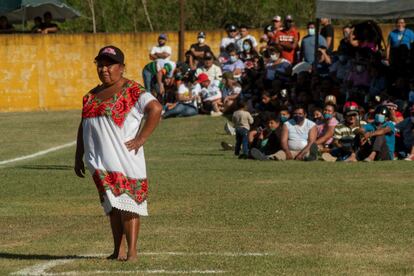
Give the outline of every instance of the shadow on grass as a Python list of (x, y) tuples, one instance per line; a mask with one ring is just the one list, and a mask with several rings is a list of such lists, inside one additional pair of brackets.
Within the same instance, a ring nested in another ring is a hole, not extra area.
[(15, 166), (14, 168), (20, 169), (31, 170), (73, 170), (73, 166), (65, 165), (25, 165), (21, 166)]
[(5, 259), (26, 260), (49, 260), (70, 259), (96, 259), (100, 257), (92, 256), (83, 256), (73, 255), (59, 256), (55, 255), (39, 254), (25, 254), (5, 253), (0, 253), (0, 259)]

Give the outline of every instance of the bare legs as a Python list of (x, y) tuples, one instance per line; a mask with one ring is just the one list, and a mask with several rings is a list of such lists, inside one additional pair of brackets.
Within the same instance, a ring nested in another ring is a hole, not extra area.
[[(113, 208), (110, 214), (110, 220), (113, 237), (114, 245), (114, 250), (113, 254), (108, 257), (108, 259), (117, 259), (121, 261), (130, 260), (135, 260), (137, 256), (136, 249), (139, 231), (140, 221), (138, 215), (133, 213), (123, 211)], [(126, 254), (125, 249), (125, 238), (128, 245), (128, 254)]]

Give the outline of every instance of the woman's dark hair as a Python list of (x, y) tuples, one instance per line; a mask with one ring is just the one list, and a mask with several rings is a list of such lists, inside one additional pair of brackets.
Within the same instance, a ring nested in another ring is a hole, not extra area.
[(381, 43), (384, 41), (381, 28), (379, 27), (377, 23), (371, 20), (366, 20), (368, 21), (365, 21), (355, 25), (354, 30), (355, 39), (359, 41), (364, 41), (373, 42), (379, 47), (377, 48), (381, 48)]

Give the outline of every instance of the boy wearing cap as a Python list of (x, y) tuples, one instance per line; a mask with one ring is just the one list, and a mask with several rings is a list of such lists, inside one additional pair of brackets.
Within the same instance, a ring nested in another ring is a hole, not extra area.
[(172, 52), (171, 47), (166, 45), (167, 37), (167, 35), (165, 34), (160, 34), (158, 38), (158, 45), (153, 47), (152, 48), (150, 52), (150, 59), (153, 60), (163, 59), (164, 60), (170, 60), (171, 54)]
[(201, 66), (206, 53), (212, 53), (211, 48), (206, 44), (205, 43), (206, 34), (203, 32), (199, 32), (197, 38), (197, 43), (191, 44), (190, 49), (187, 53), (189, 60), (189, 64), (192, 70), (196, 70), (196, 68)]
[(336, 125), (334, 129), (333, 140), (332, 144), (333, 146), (332, 150), (328, 154), (328, 152), (322, 154), (322, 159), (326, 161), (330, 162), (338, 160), (342, 160), (348, 162), (357, 162), (356, 155), (357, 146), (359, 143), (359, 136), (355, 137), (360, 133), (360, 127), (366, 124), (365, 122), (359, 120), (359, 109), (358, 105), (354, 102), (347, 102), (344, 107), (345, 122)]
[(209, 113), (213, 116), (221, 116), (223, 112), (220, 112), (220, 108), (222, 105), (222, 99), (221, 84), (218, 80), (210, 81), (208, 75), (205, 73), (201, 73), (197, 78), (196, 84), (192, 90), (192, 94), (201, 97), (202, 105), (201, 111), (205, 113)]
[(281, 17), (282, 16), (277, 15), (273, 17), (272, 21), (274, 29), (274, 33), (276, 34), (276, 32), (281, 31), (283, 28)]

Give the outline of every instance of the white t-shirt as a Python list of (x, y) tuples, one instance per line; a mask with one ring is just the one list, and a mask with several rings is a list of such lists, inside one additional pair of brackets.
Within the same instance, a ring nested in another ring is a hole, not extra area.
[(244, 40), (249, 39), (253, 42), (252, 43), (253, 47), (257, 47), (257, 45), (258, 45), (256, 40), (255, 37), (249, 34), (249, 35), (245, 36), (247, 37), (240, 38), (236, 41), (239, 51), (243, 51), (243, 44)]
[(300, 151), (304, 148), (305, 148), (308, 143), (308, 138), (310, 129), (315, 126), (314, 122), (305, 118), (304, 122), (302, 126), (298, 125), (293, 119), (289, 120), (285, 123), (288, 129), (288, 146), (289, 150)]
[(222, 98), (222, 94), (219, 86), (220, 86), (220, 81), (216, 80), (215, 81), (211, 81), (209, 86), (207, 88), (203, 87), (198, 83), (197, 83), (193, 89), (193, 94), (201, 95), (203, 102), (212, 101)]
[(197, 78), (199, 74), (203, 73), (203, 72), (207, 74), (211, 82), (212, 81), (217, 80), (221, 81), (222, 79), (222, 71), (220, 67), (214, 64), (208, 69), (208, 70), (204, 67), (197, 68), (195, 75)]
[(162, 53), (164, 53), (164, 52), (169, 54), (169, 56), (163, 60), (170, 60), (170, 59), (172, 52), (171, 47), (169, 46), (163, 45), (165, 46), (156, 46), (152, 47), (151, 51), (150, 52), (151, 55)]
[[(178, 88), (178, 92), (177, 90), (178, 95), (183, 95), (189, 97), (187, 96), (192, 96), (192, 95), (189, 88), (183, 83), (181, 83)], [(185, 101), (182, 103), (189, 104), (195, 104), (193, 105), (197, 106), (196, 101), (188, 100), (190, 101)]]
[(240, 38), (238, 36), (234, 38), (230, 37), (226, 37), (222, 38), (220, 45), (220, 48), (226, 49), (225, 48), (232, 43), (236, 44), (238, 39)]
[(231, 95), (237, 95), (241, 93), (241, 89), (242, 90), (240, 85), (237, 84), (235, 85), (231, 89), (226, 87), (223, 88), (223, 98), (224, 98)]

